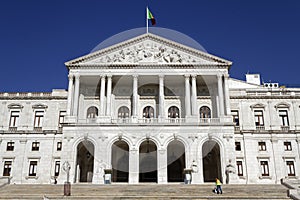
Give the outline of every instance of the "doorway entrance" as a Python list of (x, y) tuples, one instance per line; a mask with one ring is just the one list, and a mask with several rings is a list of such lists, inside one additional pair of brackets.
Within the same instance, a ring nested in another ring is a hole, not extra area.
[(183, 144), (179, 141), (175, 140), (171, 142), (170, 142), (167, 148), (167, 161), (168, 165), (167, 169), (168, 175), (168, 182), (183, 182), (184, 180), (184, 176), (183, 171), (185, 167), (185, 148)]
[(140, 146), (139, 151), (139, 182), (157, 182), (157, 148), (154, 142), (153, 142), (149, 140), (145, 140)]
[(220, 157), (220, 148), (216, 141), (208, 141), (204, 143), (202, 147), (202, 152), (203, 170), (204, 182), (214, 182), (215, 180), (215, 178), (219, 178), (222, 182), (221, 164)]
[(116, 141), (112, 146), (112, 171), (112, 182), (128, 182), (129, 172), (129, 147), (127, 143), (123, 141)]
[(94, 161), (94, 145), (89, 141), (84, 141), (80, 143), (79, 143), (77, 147), (77, 177), (79, 182), (92, 182), (93, 175)]

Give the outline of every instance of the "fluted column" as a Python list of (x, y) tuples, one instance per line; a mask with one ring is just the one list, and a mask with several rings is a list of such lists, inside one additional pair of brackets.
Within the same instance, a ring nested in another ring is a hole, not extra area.
[(164, 98), (165, 100), (164, 93), (164, 75), (159, 75), (159, 118), (163, 118), (165, 117), (164, 114)]
[(219, 99), (218, 97), (219, 103), (219, 112), (220, 116), (218, 117), (223, 116), (224, 116), (224, 101), (223, 92), (222, 79), (222, 75), (218, 74), (217, 76), (218, 86), (218, 95)]
[(111, 98), (112, 82), (112, 77), (113, 76), (109, 75), (107, 77), (107, 101), (106, 114), (107, 116), (111, 116)]
[(72, 106), (73, 89), (74, 85), (73, 84), (74, 76), (71, 74), (68, 75), (69, 80), (68, 91), (68, 95), (67, 110), (67, 116), (73, 115), (72, 114), (71, 110)]
[(228, 83), (229, 76), (230, 75), (226, 74), (224, 76), (224, 93), (225, 99), (226, 115), (231, 115), (230, 102), (229, 88)]
[(77, 116), (78, 115), (78, 111), (79, 97), (79, 91), (80, 81), (80, 77), (77, 73), (77, 75), (75, 75), (75, 84), (74, 99), (74, 103), (73, 112), (73, 116)]
[(196, 80), (196, 75), (192, 75), (192, 115), (195, 116), (197, 115), (197, 95)]
[(190, 75), (185, 75), (185, 109), (186, 117), (190, 116), (191, 114), (191, 102), (189, 101), (191, 101), (190, 97), (191, 99), (190, 92), (190, 82), (189, 84)]
[(100, 116), (104, 116), (105, 114), (105, 109), (104, 111), (105, 107), (104, 103), (105, 95), (105, 75), (101, 75), (101, 79), (100, 94)]
[(138, 91), (138, 75), (133, 75), (133, 100), (132, 98), (133, 102), (131, 103), (133, 103), (132, 110), (133, 108), (132, 112), (132, 115), (135, 119), (137, 116), (137, 107)]

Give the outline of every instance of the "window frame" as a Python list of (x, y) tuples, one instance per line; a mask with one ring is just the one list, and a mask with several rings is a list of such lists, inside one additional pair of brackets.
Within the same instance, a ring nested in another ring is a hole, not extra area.
[(254, 114), (255, 124), (257, 126), (264, 126), (264, 114), (263, 110), (254, 110)]
[(237, 175), (239, 176), (243, 176), (243, 161), (239, 160), (236, 161), (237, 171)]
[(281, 120), (281, 125), (285, 127), (289, 126), (289, 123), (288, 110), (286, 110), (280, 109), (279, 111), (278, 109), (278, 113), (280, 120), (281, 118), (280, 122)]
[(235, 126), (240, 126), (239, 117), (239, 110), (232, 110), (231, 112), (233, 120), (233, 121), (235, 124)]
[[(241, 151), (242, 150), (241, 143), (242, 142), (236, 141), (235, 142), (235, 151)], [(238, 147), (239, 147), (239, 148), (238, 149)]]
[(290, 178), (292, 176), (296, 176), (295, 169), (295, 162), (291, 160), (287, 160), (286, 162), (287, 170), (287, 174)]
[(14, 151), (14, 146), (15, 142), (11, 141), (9, 141), (8, 143), (7, 141), (6, 151)]
[(122, 106), (118, 108), (118, 115), (117, 115), (119, 119), (128, 119), (130, 116), (130, 109), (126, 106)]
[(33, 143), (32, 141), (32, 146), (31, 151), (39, 151), (40, 143), (41, 142), (34, 141)]
[(261, 172), (261, 176), (265, 177), (270, 176), (269, 166), (269, 162), (265, 160), (261, 160), (260, 163)]
[(59, 111), (59, 117), (58, 121), (58, 125), (61, 129), (63, 122), (64, 124), (65, 117), (67, 113), (66, 111)]
[(58, 177), (60, 173), (60, 161), (58, 160), (56, 160), (54, 164), (54, 177)]
[(283, 143), (284, 147), (284, 151), (292, 151), (292, 145), (290, 141), (286, 141), (284, 142)]
[(58, 143), (57, 141), (57, 146), (56, 150), (58, 151), (62, 151), (62, 142), (60, 140)]
[(210, 107), (206, 106), (201, 106), (199, 109), (199, 115), (201, 119), (206, 119), (211, 118), (211, 111)]
[(43, 127), (43, 123), (45, 114), (45, 111), (43, 110), (35, 110), (34, 113), (34, 128), (41, 128)]
[(258, 150), (261, 151), (267, 151), (267, 147), (266, 142), (262, 141), (259, 141), (258, 144)]
[(28, 176), (31, 177), (36, 177), (37, 175), (37, 169), (38, 161), (32, 160), (30, 161), (29, 162), (29, 171)]
[(6, 160), (4, 161), (3, 170), (3, 177), (10, 177), (11, 176), (12, 164), (13, 162), (10, 160)]
[[(9, 126), (10, 128), (14, 128), (18, 127), (20, 116), (20, 110), (11, 110), (10, 113)], [(17, 113), (17, 115), (14, 115), (14, 113)], [(12, 121), (13, 119), (13, 123)]]

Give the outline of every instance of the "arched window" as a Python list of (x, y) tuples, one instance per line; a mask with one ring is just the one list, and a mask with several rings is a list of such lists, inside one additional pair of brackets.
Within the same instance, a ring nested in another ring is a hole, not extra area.
[(179, 112), (179, 108), (175, 106), (171, 106), (168, 110), (168, 117), (171, 118), (179, 118), (180, 117)]
[(87, 113), (87, 118), (96, 118), (98, 115), (98, 108), (94, 106), (92, 106), (88, 108)]
[(200, 117), (201, 118), (211, 118), (211, 112), (210, 108), (206, 106), (202, 106), (199, 111)]
[(118, 118), (129, 118), (129, 108), (125, 106), (123, 106), (119, 108), (118, 111)]
[(143, 117), (146, 118), (153, 118), (154, 116), (154, 108), (150, 106), (146, 106), (143, 110)]

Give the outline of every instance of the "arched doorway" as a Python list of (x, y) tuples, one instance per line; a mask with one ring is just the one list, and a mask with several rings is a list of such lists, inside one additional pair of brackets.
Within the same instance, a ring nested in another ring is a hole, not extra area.
[(78, 144), (77, 149), (77, 181), (82, 182), (92, 182), (93, 175), (94, 161), (94, 145), (89, 141), (83, 141)]
[(204, 182), (214, 182), (215, 180), (215, 178), (219, 178), (222, 182), (221, 164), (220, 157), (220, 148), (217, 142), (213, 141), (208, 141), (204, 143), (202, 147), (202, 152), (203, 170), (203, 174)]
[(168, 182), (183, 182), (184, 180), (183, 169), (184, 171), (185, 165), (185, 148), (183, 144), (179, 141), (175, 140), (171, 142), (170, 142), (167, 148), (167, 161), (168, 165), (167, 170)]
[(154, 142), (153, 142), (149, 140), (145, 140), (140, 146), (139, 151), (139, 182), (157, 182), (157, 148)]
[(128, 182), (129, 168), (129, 147), (127, 143), (123, 141), (116, 141), (112, 146), (112, 162), (111, 160), (112, 168), (112, 182)]
[(200, 118), (211, 118), (211, 112), (210, 108), (206, 106), (202, 106), (199, 110)]

